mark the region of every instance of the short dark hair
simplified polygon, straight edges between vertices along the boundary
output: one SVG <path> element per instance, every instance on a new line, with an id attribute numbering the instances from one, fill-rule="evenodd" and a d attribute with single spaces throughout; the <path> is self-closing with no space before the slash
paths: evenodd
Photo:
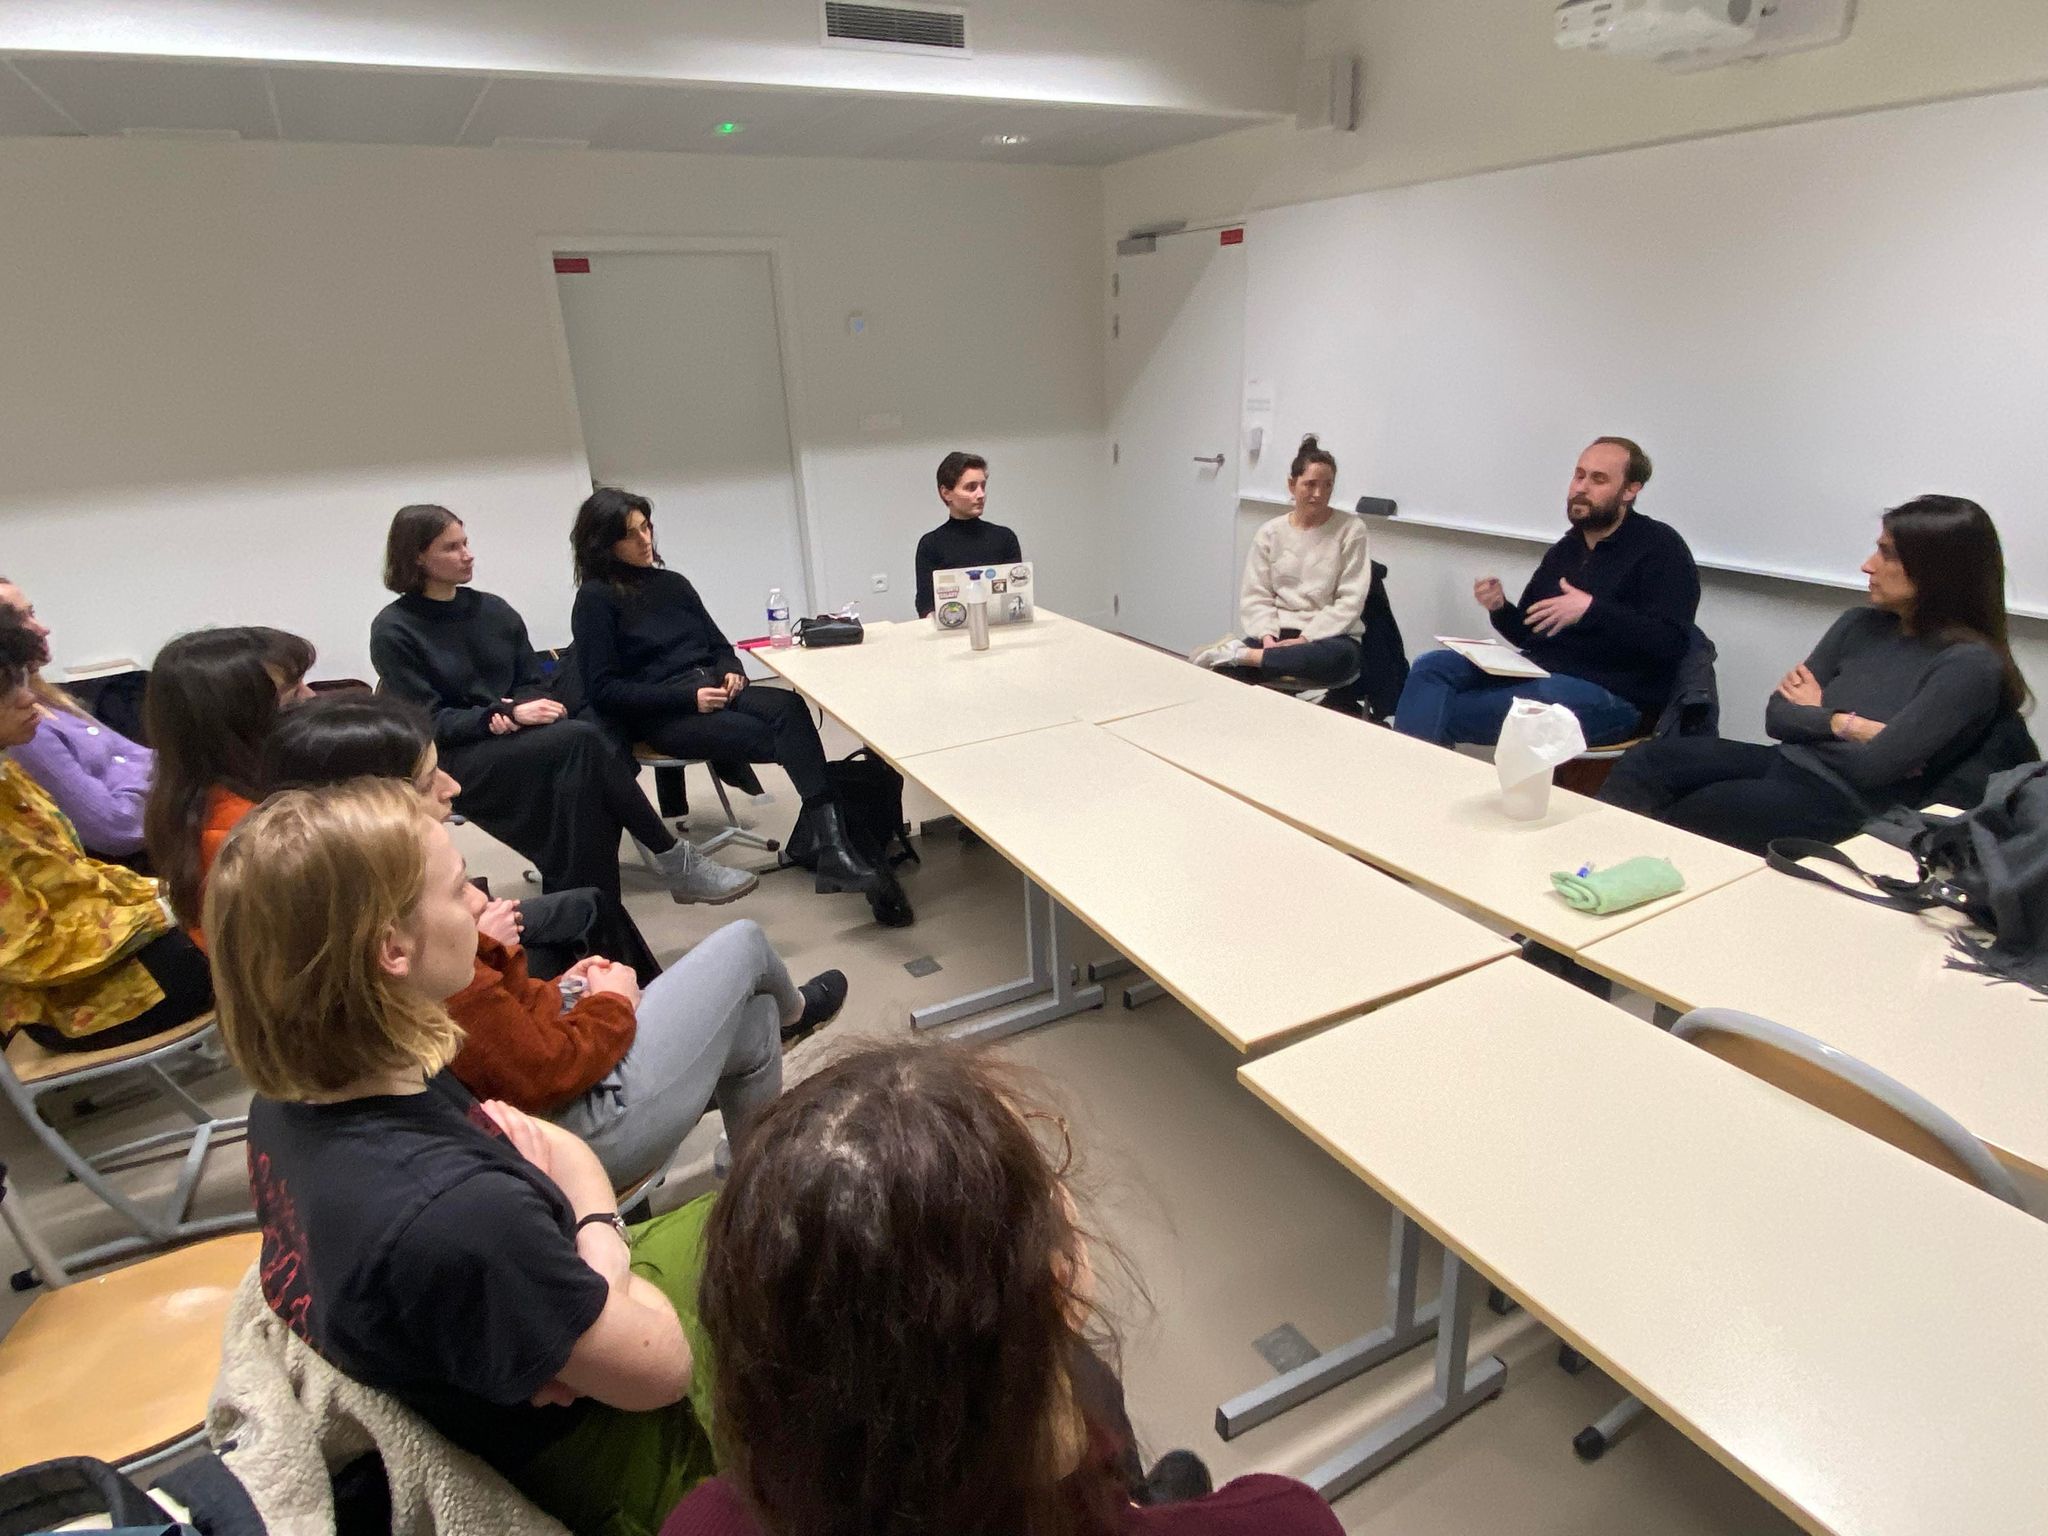
<path id="1" fill-rule="evenodd" d="M 432 724 L 425 712 L 408 701 L 360 690 L 323 695 L 282 711 L 262 750 L 259 788 L 266 795 L 297 788 L 321 788 L 356 778 L 414 779 L 435 739 Z"/>
<path id="2" fill-rule="evenodd" d="M 941 460 L 936 472 L 937 487 L 941 492 L 952 491 L 966 471 L 978 469 L 986 473 L 988 467 L 986 459 L 979 455 L 955 450 Z"/>
<path id="3" fill-rule="evenodd" d="M 29 683 L 44 659 L 42 644 L 11 609 L 0 610 L 0 692 L 11 693 Z"/>
<path id="4" fill-rule="evenodd" d="M 580 504 L 570 535 L 573 577 L 578 586 L 591 581 L 618 582 L 632 570 L 615 556 L 611 547 L 626 534 L 630 515 L 636 510 L 646 517 L 652 531 L 653 505 L 647 497 L 615 487 L 600 487 Z M 655 566 L 664 565 L 657 548 L 655 555 Z"/>
<path id="5" fill-rule="evenodd" d="M 419 558 L 450 524 L 459 524 L 463 521 L 446 507 L 435 504 L 411 504 L 398 509 L 389 528 L 384 559 L 383 583 L 388 590 L 401 594 L 417 594 L 423 590 L 425 579 L 419 565 Z"/>
<path id="6" fill-rule="evenodd" d="M 737 1146 L 734 1166 L 709 1219 L 699 1305 L 712 1350 L 719 1463 L 766 1530 L 810 1536 L 862 1536 L 877 1531 L 1074 1533 L 1116 1529 L 1127 1494 L 1108 1459 L 1092 1456 L 1063 1479 L 1058 1448 L 1072 1409 L 1090 1410 L 1068 1373 L 1091 1308 L 1075 1288 L 1087 1248 L 1062 1181 L 1063 1120 L 1033 1106 L 1029 1080 L 988 1052 L 950 1044 L 910 1043 L 866 1048 L 828 1065 L 772 1104 Z M 1090 1440 L 1108 1426 L 1085 1422 Z"/>
<path id="7" fill-rule="evenodd" d="M 1288 476 L 1290 482 L 1299 478 L 1311 464 L 1322 464 L 1330 469 L 1333 480 L 1337 472 L 1337 462 L 1334 456 L 1320 445 L 1317 435 L 1312 433 L 1304 436 L 1297 452 L 1291 463 Z"/>
<path id="8" fill-rule="evenodd" d="M 1618 447 L 1628 456 L 1624 484 L 1646 485 L 1651 478 L 1653 467 L 1650 457 L 1636 442 L 1626 437 L 1607 435 L 1594 438 L 1592 445 L 1606 445 Z"/>

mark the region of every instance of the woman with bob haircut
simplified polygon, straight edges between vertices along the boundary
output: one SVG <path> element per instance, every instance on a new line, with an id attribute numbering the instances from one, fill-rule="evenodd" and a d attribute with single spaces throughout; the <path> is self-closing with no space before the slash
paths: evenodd
<path id="1" fill-rule="evenodd" d="M 153 869 L 165 883 L 173 911 L 190 936 L 204 947 L 200 916 L 207 870 L 228 834 L 259 798 L 258 761 L 265 740 L 282 707 L 312 695 L 304 680 L 317 655 L 310 642 L 286 632 L 258 625 L 195 630 L 169 640 L 152 663 L 144 708 L 148 736 L 157 759 L 144 816 L 146 844 Z"/>
<path id="2" fill-rule="evenodd" d="M 522 618 L 503 598 L 473 588 L 474 562 L 463 521 L 442 505 L 416 504 L 400 508 L 388 530 L 383 580 L 397 598 L 376 615 L 369 640 L 372 661 L 383 689 L 430 712 L 441 757 L 464 789 L 455 810 L 533 862 L 547 892 L 586 887 L 620 897 L 619 844 L 622 829 L 653 854 L 666 888 L 677 903 L 723 904 L 752 892 L 759 877 L 709 860 L 669 829 L 641 790 L 632 761 L 592 722 L 568 718 L 564 704 L 550 696 Z"/>
<path id="3" fill-rule="evenodd" d="M 714 1420 L 721 1472 L 678 1507 L 663 1536 L 1109 1536 L 1153 1532 L 1209 1536 L 1333 1536 L 1342 1529 L 1326 1504 L 1302 1483 L 1258 1474 L 1179 1502 L 1139 1507 L 1117 1440 L 1115 1385 L 1087 1338 L 1098 1324 L 1090 1246 L 1067 1182 L 1070 1153 L 1064 1120 L 1034 1104 L 1023 1080 L 988 1053 L 958 1046 L 910 1043 L 869 1049 L 832 1063 L 771 1107 L 738 1157 L 710 1220 L 701 1295 L 704 1328 L 718 1363 Z"/>
<path id="4" fill-rule="evenodd" d="M 665 755 L 693 760 L 775 762 L 788 772 L 816 838 L 815 891 L 881 894 L 886 882 L 851 845 L 818 731 L 802 698 L 785 688 L 750 688 L 736 653 L 685 576 L 665 568 L 654 541 L 651 501 L 632 492 L 602 487 L 581 503 L 570 535 L 577 588 L 572 614 L 575 655 L 587 702 L 630 740 L 645 742 Z"/>
<path id="5" fill-rule="evenodd" d="M 2039 756 L 2019 717 L 2029 695 L 2008 643 L 2004 561 L 1997 529 L 1981 505 L 1961 498 L 1928 494 L 1884 512 L 1876 549 L 1861 567 L 1869 586 L 1869 602 L 1838 617 L 1806 660 L 1778 682 L 1764 719 L 1772 745 L 1685 736 L 1647 743 L 1624 754 L 1600 794 L 1601 799 L 1756 853 L 1786 836 L 1837 842 L 1887 810 L 1946 801 L 1972 807 L 1981 801 L 1989 775 Z"/>
<path id="6" fill-rule="evenodd" d="M 515 903 L 490 901 L 472 885 L 469 903 L 478 928 L 473 977 L 446 1005 L 465 1038 L 450 1068 L 471 1092 L 562 1123 L 591 1144 L 617 1188 L 627 1188 L 664 1167 L 715 1098 L 731 1142 L 742 1140 L 751 1122 L 781 1091 L 783 1051 L 835 1018 L 847 993 L 843 972 L 828 970 L 799 988 L 757 924 L 743 920 L 720 927 L 642 989 L 629 966 L 594 954 L 569 965 L 559 981 L 531 966 Z M 265 789 L 321 789 L 359 777 L 409 782 L 438 821 L 462 787 L 439 768 L 430 726 L 422 712 L 397 699 L 358 694 L 317 699 L 286 713 L 265 750 Z M 567 892 L 538 898 L 543 905 L 582 893 Z"/>
<path id="7" fill-rule="evenodd" d="M 409 1405 L 457 1446 L 482 1458 L 578 1535 L 650 1532 L 711 1463 L 691 1405 L 694 1297 L 708 1197 L 630 1230 L 620 1219 L 611 1182 L 597 1156 L 572 1133 L 498 1102 L 478 1103 L 446 1069 L 462 1043 L 443 1001 L 470 983 L 477 948 L 465 864 L 447 834 L 406 784 L 374 780 L 273 796 L 245 820 L 224 845 L 206 893 L 221 1031 L 231 1056 L 256 1091 L 247 1120 L 251 1185 L 263 1238 L 260 1270 L 266 1303 L 305 1342 L 344 1373 Z"/>

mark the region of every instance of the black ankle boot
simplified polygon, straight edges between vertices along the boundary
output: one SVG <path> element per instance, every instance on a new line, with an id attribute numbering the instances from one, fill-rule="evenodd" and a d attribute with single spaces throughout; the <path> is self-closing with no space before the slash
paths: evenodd
<path id="1" fill-rule="evenodd" d="M 811 812 L 816 857 L 814 889 L 819 894 L 850 892 L 868 893 L 878 888 L 880 883 L 877 873 L 853 848 L 847 836 L 841 808 L 835 801 L 816 805 Z"/>

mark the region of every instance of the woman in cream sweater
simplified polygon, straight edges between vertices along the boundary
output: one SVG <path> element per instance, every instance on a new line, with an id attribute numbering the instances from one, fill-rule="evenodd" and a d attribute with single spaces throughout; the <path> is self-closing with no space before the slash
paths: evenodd
<path id="1" fill-rule="evenodd" d="M 1200 649 L 1191 660 L 1253 683 L 1288 680 L 1323 689 L 1345 683 L 1359 672 L 1364 608 L 1371 580 L 1367 530 L 1359 516 L 1331 508 L 1337 461 L 1311 434 L 1305 437 L 1289 469 L 1288 488 L 1295 504 L 1289 513 L 1265 523 L 1255 536 L 1242 583 L 1239 615 L 1242 638 L 1231 637 Z"/>

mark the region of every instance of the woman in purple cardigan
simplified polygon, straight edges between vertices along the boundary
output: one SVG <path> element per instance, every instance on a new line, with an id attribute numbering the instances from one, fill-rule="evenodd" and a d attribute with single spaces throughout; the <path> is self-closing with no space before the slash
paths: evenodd
<path id="1" fill-rule="evenodd" d="M 32 740 L 13 749 L 12 757 L 38 782 L 73 825 L 85 850 L 104 859 L 131 863 L 143 847 L 143 811 L 153 773 L 153 753 L 91 717 L 71 695 L 44 679 L 39 671 L 30 679 L 42 720 Z M 11 610 L 43 646 L 42 663 L 49 661 L 48 630 L 37 618 L 32 603 L 13 581 L 0 576 L 0 608 Z"/>

